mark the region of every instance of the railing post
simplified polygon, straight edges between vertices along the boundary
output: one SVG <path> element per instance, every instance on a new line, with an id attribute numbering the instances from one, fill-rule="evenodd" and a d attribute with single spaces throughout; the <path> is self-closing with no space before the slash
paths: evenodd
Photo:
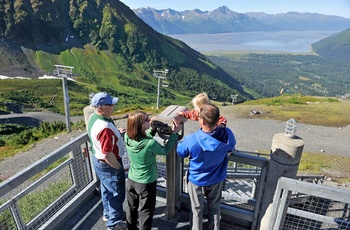
<path id="1" fill-rule="evenodd" d="M 268 228 L 271 215 L 275 215 L 272 213 L 272 204 L 273 198 L 278 181 L 280 177 L 296 178 L 297 173 L 303 149 L 304 145 L 304 141 L 300 137 L 294 136 L 288 136 L 284 133 L 279 133 L 274 135 L 271 148 L 269 164 L 267 174 L 260 211 L 257 223 L 261 223 L 258 229 L 264 230 Z"/>
<path id="2" fill-rule="evenodd" d="M 71 167 L 74 184 L 76 186 L 76 190 L 79 191 L 81 190 L 86 183 L 88 178 L 86 176 L 84 173 L 86 171 L 82 168 L 86 165 L 81 163 L 84 162 L 83 153 L 81 149 L 81 147 L 78 147 L 71 152 L 70 153 L 70 157 L 73 159 Z"/>
<path id="3" fill-rule="evenodd" d="M 17 204 L 17 202 L 13 201 L 12 204 L 14 204 L 10 206 L 10 209 L 14 219 L 16 227 L 19 229 L 25 229 L 25 224 L 22 218 L 22 216 L 19 208 Z M 0 228 L 2 225 L 1 223 Z"/>

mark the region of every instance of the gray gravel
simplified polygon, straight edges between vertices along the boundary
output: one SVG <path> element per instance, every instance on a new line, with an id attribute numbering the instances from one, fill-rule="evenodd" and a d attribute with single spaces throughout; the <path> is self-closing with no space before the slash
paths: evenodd
<path id="1" fill-rule="evenodd" d="M 304 140 L 304 152 L 323 152 L 336 155 L 346 156 L 350 156 L 350 147 L 349 143 L 350 131 L 350 127 L 342 128 L 327 127 L 301 124 L 297 124 L 296 135 Z M 232 126 L 237 138 L 237 149 L 256 151 L 254 150 L 270 150 L 273 138 L 276 133 L 284 133 L 286 122 L 275 121 L 271 120 L 249 119 L 235 119 Z"/>
<path id="2" fill-rule="evenodd" d="M 276 121 L 272 120 L 252 119 L 234 118 L 232 119 L 224 114 L 225 117 L 228 121 L 227 126 L 234 132 L 237 142 L 236 148 L 239 150 L 250 151 L 263 151 L 265 150 L 269 151 L 275 134 L 280 133 L 284 133 L 286 125 L 286 122 Z M 299 124 L 297 122 L 296 129 L 296 136 L 298 136 L 304 140 L 304 152 L 320 152 L 350 157 L 350 126 L 343 128 L 326 127 L 322 126 Z M 185 135 L 193 132 L 198 129 L 198 122 L 192 121 L 187 121 L 185 124 L 186 130 Z"/>

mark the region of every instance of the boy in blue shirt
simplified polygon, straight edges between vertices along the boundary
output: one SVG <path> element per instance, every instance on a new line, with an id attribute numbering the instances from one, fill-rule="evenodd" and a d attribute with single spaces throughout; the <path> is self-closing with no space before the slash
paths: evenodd
<path id="1" fill-rule="evenodd" d="M 202 230 L 204 203 L 204 199 L 207 198 L 208 208 L 208 229 L 220 229 L 220 215 L 221 193 L 223 185 L 227 175 L 228 157 L 228 153 L 233 152 L 236 144 L 236 141 L 233 132 L 227 127 L 224 128 L 217 125 L 220 115 L 218 107 L 212 104 L 204 104 L 200 109 L 199 118 L 200 129 L 196 132 L 185 137 L 182 141 L 178 143 L 177 150 L 178 155 L 182 158 L 189 157 L 190 163 L 188 174 L 188 192 L 191 202 L 191 229 Z"/>

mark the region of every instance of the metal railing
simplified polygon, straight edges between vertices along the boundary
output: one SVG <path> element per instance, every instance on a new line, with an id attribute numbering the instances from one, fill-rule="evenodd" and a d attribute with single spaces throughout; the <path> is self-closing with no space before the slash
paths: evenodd
<path id="1" fill-rule="evenodd" d="M 90 198 L 97 185 L 90 163 L 87 152 L 88 144 L 88 135 L 85 133 L 75 139 L 69 142 L 55 151 L 4 181 L 0 185 L 0 229 L 4 230 L 11 229 L 55 229 L 67 218 L 73 215 L 75 211 L 83 204 L 85 200 Z"/>
<path id="2" fill-rule="evenodd" d="M 350 229 L 350 192 L 345 190 L 310 183 L 283 177 L 280 178 L 275 192 L 270 224 L 269 225 L 269 230 L 290 229 L 315 229 L 319 230 L 324 229 Z"/>
<path id="3" fill-rule="evenodd" d="M 229 158 L 228 175 L 225 181 L 222 196 L 221 212 L 223 219 L 234 224 L 241 226 L 246 229 L 255 229 L 257 224 L 258 215 L 266 177 L 268 161 L 268 154 L 244 151 L 236 151 L 235 153 L 231 154 Z M 171 181 L 170 184 L 174 184 L 174 188 L 180 188 L 179 195 L 179 200 L 176 196 L 176 208 L 184 207 L 189 208 L 190 200 L 187 192 L 186 179 L 186 172 L 189 166 L 185 162 L 178 157 L 174 152 L 169 155 L 175 156 L 175 163 L 177 169 L 181 170 L 181 172 L 176 172 L 175 181 Z M 167 164 L 164 162 L 170 160 L 163 156 L 159 156 L 157 159 L 158 171 L 158 181 L 157 186 L 162 187 L 158 191 L 158 195 L 164 198 L 169 198 L 169 194 L 165 192 L 167 180 Z M 166 205 L 170 205 L 173 203 L 171 202 Z"/>
<path id="4" fill-rule="evenodd" d="M 221 213 L 225 218 L 248 228 L 255 229 L 262 195 L 265 182 L 268 159 L 268 154 L 264 154 L 255 152 L 241 151 L 236 151 L 235 153 L 231 154 L 229 158 L 228 175 L 225 181 L 222 196 Z M 185 207 L 189 208 L 190 201 L 187 193 L 186 180 L 186 172 L 188 168 L 188 164 L 181 162 L 180 166 L 174 168 L 178 168 L 182 171 L 176 174 L 181 175 L 174 182 L 175 188 L 180 187 L 180 197 L 177 201 L 177 207 Z M 167 180 L 166 175 L 166 170 L 165 157 L 158 157 L 157 163 L 158 167 L 158 181 L 157 185 L 165 189 Z M 159 193 L 159 196 L 166 197 L 166 193 Z M 175 161 L 181 161 L 177 156 Z M 176 156 L 173 152 L 172 154 Z"/>
<path id="5" fill-rule="evenodd" d="M 260 208 L 261 199 L 263 195 L 265 182 L 267 171 L 268 160 L 267 157 L 261 157 L 261 153 L 243 151 L 239 151 L 232 154 L 229 159 L 234 165 L 232 174 L 229 173 L 225 185 L 225 190 L 223 194 L 223 203 L 227 205 L 227 213 L 224 208 L 222 213 L 230 216 L 230 219 L 239 218 L 240 221 L 243 220 L 251 222 L 251 229 L 255 229 L 257 224 L 257 218 Z M 239 220 L 235 220 L 236 223 Z"/>
<path id="6" fill-rule="evenodd" d="M 0 184 L 0 229 L 58 229 L 67 220 L 71 217 L 94 195 L 98 182 L 91 166 L 87 132 L 86 132 L 53 152 Z M 242 151 L 237 151 L 229 157 L 229 167 L 228 174 L 223 191 L 221 209 L 222 219 L 233 224 L 238 224 L 246 229 L 256 229 L 262 198 L 264 194 L 264 188 L 268 165 L 268 154 Z M 179 192 L 174 192 L 176 207 L 189 206 L 190 202 L 183 179 L 188 166 L 178 158 L 173 161 L 163 158 L 158 158 L 158 188 L 157 195 L 168 199 L 168 194 L 164 194 L 167 181 Z M 299 205 L 303 202 L 314 202 L 315 194 L 309 191 L 321 189 L 320 185 L 299 181 L 303 179 L 310 179 L 310 177 L 300 177 L 299 180 L 291 180 L 292 188 L 300 189 L 294 194 L 292 205 Z M 330 197 L 321 197 L 327 199 L 343 202 L 347 209 L 347 213 L 342 211 L 346 218 L 337 217 L 333 222 L 339 221 L 343 224 L 349 224 L 349 204 L 343 200 L 335 199 L 335 196 L 350 200 L 349 194 L 345 195 L 341 192 L 325 188 Z M 297 214 L 298 218 L 304 214 L 306 210 L 295 211 L 296 207 L 289 207 L 285 216 L 289 218 L 293 212 Z M 169 175 L 165 163 L 171 162 L 176 165 L 174 175 Z M 283 189 L 290 189 L 290 187 L 278 187 L 280 195 Z M 282 218 L 278 217 L 274 223 L 281 222 Z M 321 177 L 316 178 L 317 184 Z M 282 202 L 278 200 L 280 207 Z M 287 219 L 284 223 L 290 223 Z M 304 187 L 308 188 L 306 193 Z M 169 154 L 175 157 L 176 154 Z"/>

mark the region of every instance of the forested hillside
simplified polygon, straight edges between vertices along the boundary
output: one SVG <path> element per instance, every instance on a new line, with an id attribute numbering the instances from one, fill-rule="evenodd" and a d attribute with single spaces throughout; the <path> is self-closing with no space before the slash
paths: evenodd
<path id="1" fill-rule="evenodd" d="M 332 60 L 349 63 L 350 61 L 350 27 L 349 29 L 325 39 L 322 40 L 312 45 L 313 48 L 315 52 L 316 52 L 323 57 Z"/>
<path id="2" fill-rule="evenodd" d="M 268 97 L 273 97 L 282 93 L 293 94 L 298 93 L 298 94 L 318 96 L 341 96 L 350 92 L 350 71 L 348 63 L 342 62 L 313 55 L 276 54 L 271 53 L 239 54 L 235 53 L 231 54 L 222 54 L 214 55 L 208 53 L 208 57 L 215 63 L 219 65 L 230 73 L 234 78 L 238 79 L 243 86 L 253 90 L 261 96 Z"/>
<path id="3" fill-rule="evenodd" d="M 294 94 L 299 93 L 304 95 L 323 96 L 337 96 L 341 97 L 350 94 L 350 70 L 349 66 L 350 58 L 350 29 L 347 30 L 320 41 L 312 45 L 315 54 L 302 55 L 292 54 L 264 53 L 238 54 L 239 53 L 225 54 L 221 53 L 214 55 L 209 53 L 208 56 L 212 61 L 226 70 L 245 87 L 257 92 L 260 96 L 271 97 L 284 93 Z"/>

